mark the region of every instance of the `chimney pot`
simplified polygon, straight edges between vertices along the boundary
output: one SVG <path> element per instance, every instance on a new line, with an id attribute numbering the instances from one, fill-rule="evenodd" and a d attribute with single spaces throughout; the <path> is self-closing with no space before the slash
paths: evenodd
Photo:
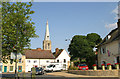
<path id="1" fill-rule="evenodd" d="M 38 51 L 41 51 L 41 48 L 37 48 Z"/>
<path id="2" fill-rule="evenodd" d="M 55 52 L 58 53 L 59 51 L 58 47 L 57 49 L 56 47 Z"/>

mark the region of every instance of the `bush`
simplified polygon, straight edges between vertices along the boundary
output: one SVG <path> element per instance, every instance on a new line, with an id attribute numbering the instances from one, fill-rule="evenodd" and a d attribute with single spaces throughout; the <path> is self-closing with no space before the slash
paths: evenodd
<path id="1" fill-rule="evenodd" d="M 70 67 L 69 70 L 78 70 L 80 68 L 76 67 Z"/>

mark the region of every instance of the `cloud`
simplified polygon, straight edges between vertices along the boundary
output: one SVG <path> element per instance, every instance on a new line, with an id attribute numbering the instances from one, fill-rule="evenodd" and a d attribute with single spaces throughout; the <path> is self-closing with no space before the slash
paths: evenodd
<path id="1" fill-rule="evenodd" d="M 113 19 L 118 19 L 118 5 L 112 12 L 114 15 L 115 13 L 115 18 Z"/>
<path id="2" fill-rule="evenodd" d="M 117 23 L 112 23 L 114 24 L 105 24 L 105 26 L 106 28 L 111 30 L 117 28 Z"/>

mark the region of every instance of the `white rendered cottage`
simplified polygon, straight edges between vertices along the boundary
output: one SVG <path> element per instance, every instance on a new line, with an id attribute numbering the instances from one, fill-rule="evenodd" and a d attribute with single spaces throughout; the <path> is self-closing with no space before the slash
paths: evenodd
<path id="1" fill-rule="evenodd" d="M 25 72 L 27 72 L 31 71 L 31 68 L 34 67 L 44 67 L 48 66 L 51 62 L 54 62 L 55 58 L 53 54 L 52 54 L 50 50 L 41 50 L 41 48 L 36 48 L 38 49 L 25 50 L 25 57 L 26 55 L 25 63 L 26 61 L 25 68 Z"/>
<path id="2" fill-rule="evenodd" d="M 66 50 L 64 49 L 60 49 L 56 48 L 56 51 L 53 53 L 55 57 L 55 62 L 60 63 L 62 64 L 63 68 L 63 70 L 68 70 L 68 69 L 70 65 L 70 57 Z"/>

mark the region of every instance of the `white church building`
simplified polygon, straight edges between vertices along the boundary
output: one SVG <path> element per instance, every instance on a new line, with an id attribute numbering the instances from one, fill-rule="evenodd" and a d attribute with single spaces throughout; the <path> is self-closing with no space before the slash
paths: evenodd
<path id="1" fill-rule="evenodd" d="M 45 67 L 49 65 L 53 62 L 61 63 L 63 67 L 63 70 L 67 70 L 69 68 L 70 64 L 70 58 L 69 54 L 64 50 L 66 49 L 60 49 L 56 48 L 56 50 L 53 54 L 51 51 L 51 42 L 49 32 L 48 21 L 47 19 L 46 28 L 45 37 L 43 41 L 43 49 L 39 48 L 35 49 L 28 50 L 30 49 L 24 50 L 26 58 L 25 61 L 25 72 L 31 71 L 31 68 L 34 67 Z"/>

